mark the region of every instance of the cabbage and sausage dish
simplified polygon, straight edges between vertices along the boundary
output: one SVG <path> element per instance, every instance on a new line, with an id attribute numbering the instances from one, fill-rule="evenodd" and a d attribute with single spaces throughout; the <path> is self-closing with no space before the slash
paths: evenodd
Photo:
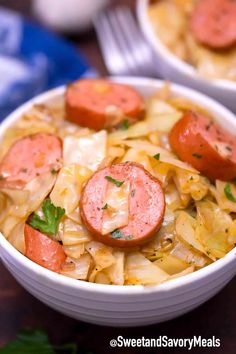
<path id="1" fill-rule="evenodd" d="M 69 85 L 66 89 L 64 96 L 45 104 L 36 104 L 7 129 L 1 141 L 0 174 L 0 231 L 17 250 L 34 262 L 50 270 L 75 279 L 96 283 L 120 285 L 145 285 L 158 284 L 193 272 L 208 265 L 225 256 L 236 244 L 236 137 L 219 125 L 207 111 L 186 99 L 172 94 L 170 86 L 166 84 L 152 96 L 145 98 L 133 87 L 100 79 L 83 79 Z"/>
<path id="2" fill-rule="evenodd" d="M 149 6 L 148 13 L 152 26 L 157 36 L 168 49 L 178 57 L 196 68 L 197 72 L 203 77 L 211 79 L 222 79 L 236 81 L 236 1 L 232 0 L 153 0 Z"/>

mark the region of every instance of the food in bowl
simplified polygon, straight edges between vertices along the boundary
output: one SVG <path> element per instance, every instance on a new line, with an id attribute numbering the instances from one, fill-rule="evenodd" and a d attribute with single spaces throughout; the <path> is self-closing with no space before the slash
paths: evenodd
<path id="1" fill-rule="evenodd" d="M 181 59 L 195 67 L 197 71 L 202 77 L 210 79 L 222 79 L 236 81 L 236 2 L 229 0 L 157 0 L 151 2 L 148 10 L 150 21 L 158 39 L 174 54 Z"/>
<path id="2" fill-rule="evenodd" d="M 234 182 L 236 175 L 236 148 L 235 137 L 214 121 L 210 113 L 189 100 L 172 94 L 168 83 L 152 96 L 145 98 L 135 89 L 130 86 L 101 79 L 84 79 L 68 86 L 64 97 L 54 102 L 35 105 L 7 130 L 2 140 L 0 170 L 0 230 L 10 243 L 32 261 L 50 270 L 75 279 L 96 283 L 118 285 L 145 285 L 158 284 L 196 271 L 223 257 L 233 248 L 236 241 L 236 189 Z"/>

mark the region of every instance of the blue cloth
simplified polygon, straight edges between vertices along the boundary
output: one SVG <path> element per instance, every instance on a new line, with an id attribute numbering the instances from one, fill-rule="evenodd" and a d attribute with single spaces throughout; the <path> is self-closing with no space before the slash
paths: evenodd
<path id="1" fill-rule="evenodd" d="M 0 121 L 8 114 L 18 106 L 27 100 L 43 91 L 75 80 L 82 76 L 92 76 L 96 75 L 96 71 L 90 67 L 81 54 L 69 43 L 52 33 L 30 22 L 18 14 L 0 7 Z"/>

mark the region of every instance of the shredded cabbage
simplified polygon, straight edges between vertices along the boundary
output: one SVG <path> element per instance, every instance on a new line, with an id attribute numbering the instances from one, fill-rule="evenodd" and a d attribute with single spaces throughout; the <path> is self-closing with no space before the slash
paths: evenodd
<path id="1" fill-rule="evenodd" d="M 73 212 L 77 208 L 79 203 L 81 190 L 84 182 L 91 176 L 92 172 L 88 168 L 78 165 L 72 164 L 61 169 L 56 181 L 55 185 L 50 195 L 50 199 L 54 205 L 65 209 L 67 215 Z"/>
<path id="2" fill-rule="evenodd" d="M 169 276 L 166 272 L 143 256 L 140 252 L 133 252 L 128 254 L 126 259 L 125 274 L 125 284 L 138 284 L 149 285 L 162 283 L 162 282 L 167 280 Z"/>
<path id="3" fill-rule="evenodd" d="M 104 200 L 102 226 L 102 234 L 105 235 L 115 230 L 128 224 L 129 210 L 130 183 L 124 182 L 119 188 L 112 183 L 108 183 L 105 199 Z"/>
<path id="4" fill-rule="evenodd" d="M 94 172 L 96 170 L 106 155 L 107 145 L 107 132 L 103 130 L 97 133 L 91 134 L 87 136 L 83 137 L 68 136 L 64 138 L 63 153 L 63 160 L 65 165 L 76 164 L 86 167 Z"/>

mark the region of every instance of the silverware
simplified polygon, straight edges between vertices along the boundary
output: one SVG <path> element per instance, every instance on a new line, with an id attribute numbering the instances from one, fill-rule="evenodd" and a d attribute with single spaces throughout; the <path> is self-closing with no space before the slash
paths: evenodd
<path id="1" fill-rule="evenodd" d="M 157 70 L 156 70 L 153 58 L 153 51 L 144 38 L 133 15 L 129 9 L 125 7 L 121 7 L 113 9 L 106 10 L 98 15 L 94 20 L 94 25 L 97 35 L 99 43 L 107 69 L 113 75 L 127 75 L 153 77 L 157 76 Z"/>

